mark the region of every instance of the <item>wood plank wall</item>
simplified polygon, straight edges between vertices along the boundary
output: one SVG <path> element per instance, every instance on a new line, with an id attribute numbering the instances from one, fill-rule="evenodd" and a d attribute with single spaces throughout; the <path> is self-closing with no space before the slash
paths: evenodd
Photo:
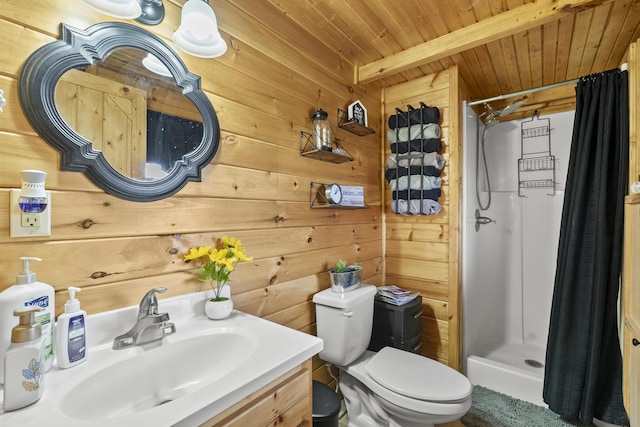
<path id="1" fill-rule="evenodd" d="M 396 107 L 406 111 L 408 104 L 418 108 L 420 100 L 430 106 L 436 106 L 440 109 L 443 149 L 441 153 L 447 161 L 443 170 L 442 196 L 438 199 L 443 208 L 437 216 L 404 216 L 391 213 L 390 206 L 392 195 L 387 183 L 384 188 L 386 240 L 385 269 L 386 284 L 393 284 L 420 292 L 423 298 L 423 342 L 422 351 L 424 355 L 460 369 L 460 286 L 459 244 L 460 201 L 461 139 L 459 125 L 461 121 L 461 107 L 460 84 L 456 66 L 448 70 L 384 89 L 383 94 L 385 128 L 387 117 L 395 113 Z M 390 154 L 389 145 L 384 143 L 385 158 Z"/>
<path id="2" fill-rule="evenodd" d="M 640 97 L 638 91 L 640 87 L 640 64 L 639 47 L 640 39 L 630 44 L 627 55 L 628 62 L 629 82 L 629 113 L 630 117 L 629 154 L 629 194 L 631 185 L 635 181 L 640 181 L 640 151 L 638 145 L 638 125 L 640 122 Z"/>
<path id="3" fill-rule="evenodd" d="M 32 265 L 40 280 L 55 286 L 57 314 L 61 313 L 68 285 L 84 289 L 78 295 L 84 309 L 91 313 L 137 304 L 144 293 L 152 287 L 165 286 L 169 289 L 163 298 L 206 289 L 190 274 L 182 256 L 189 247 L 208 244 L 226 234 L 241 238 L 254 262 L 239 264 L 231 279 L 235 307 L 307 333 L 315 333 L 315 315 L 311 295 L 329 286 L 328 270 L 339 258 L 363 263 L 365 281 L 378 285 L 382 283 L 381 140 L 381 91 L 375 84 L 364 87 L 351 85 L 353 64 L 288 20 L 276 17 L 278 25 L 292 25 L 284 32 L 296 36 L 283 39 L 231 1 L 210 1 L 230 50 L 219 59 L 202 59 L 179 53 L 189 69 L 202 77 L 202 85 L 217 112 L 222 130 L 220 149 L 212 162 L 203 171 L 202 183 L 190 183 L 175 196 L 152 203 L 127 202 L 104 193 L 79 173 L 59 171 L 59 154 L 35 134 L 21 110 L 17 94 L 18 76 L 23 63 L 35 49 L 59 38 L 60 22 L 83 28 L 101 21 L 118 21 L 90 9 L 79 0 L 4 1 L 0 9 L 0 85 L 8 102 L 0 119 L 0 291 L 13 284 L 20 269 L 19 256 L 38 256 L 44 261 Z M 21 169 L 40 169 L 47 172 L 47 189 L 52 190 L 52 235 L 48 238 L 9 238 L 9 188 L 19 188 Z M 334 130 L 355 161 L 337 165 L 299 156 L 299 131 L 310 130 L 310 116 L 319 106 L 329 112 Z M 309 190 L 311 181 L 364 186 L 367 210 L 314 209 L 309 208 Z M 370 125 L 379 132 L 362 138 L 337 128 L 336 111 L 359 98 L 368 108 Z M 165 1 L 167 16 L 161 25 L 145 28 L 172 45 L 171 35 L 178 26 L 182 1 Z M 316 357 L 314 377 L 327 382 L 332 381 Z"/>

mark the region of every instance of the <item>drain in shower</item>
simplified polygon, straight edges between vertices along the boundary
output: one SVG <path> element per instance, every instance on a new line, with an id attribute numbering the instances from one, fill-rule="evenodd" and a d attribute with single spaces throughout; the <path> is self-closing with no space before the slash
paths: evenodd
<path id="1" fill-rule="evenodd" d="M 543 368 L 544 365 L 541 363 L 535 360 L 531 359 L 526 359 L 525 362 L 528 365 L 535 368 Z"/>

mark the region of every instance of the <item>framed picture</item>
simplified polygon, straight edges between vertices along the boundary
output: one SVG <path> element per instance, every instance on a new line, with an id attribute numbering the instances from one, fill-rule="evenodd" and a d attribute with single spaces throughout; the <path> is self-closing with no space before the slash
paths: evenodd
<path id="1" fill-rule="evenodd" d="M 367 115 L 367 111 L 361 101 L 357 100 L 348 106 L 347 113 L 347 121 L 352 122 L 356 122 L 366 127 L 368 126 Z"/>

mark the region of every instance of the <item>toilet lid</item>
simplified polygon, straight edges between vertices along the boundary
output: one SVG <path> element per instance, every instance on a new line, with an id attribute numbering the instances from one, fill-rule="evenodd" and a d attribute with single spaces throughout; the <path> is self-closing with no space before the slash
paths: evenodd
<path id="1" fill-rule="evenodd" d="M 457 371 L 439 362 L 416 354 L 390 347 L 383 347 L 368 363 L 366 367 L 368 374 L 379 384 L 399 394 L 416 399 L 438 402 L 450 402 L 468 398 L 472 390 L 471 384 L 466 377 Z"/>

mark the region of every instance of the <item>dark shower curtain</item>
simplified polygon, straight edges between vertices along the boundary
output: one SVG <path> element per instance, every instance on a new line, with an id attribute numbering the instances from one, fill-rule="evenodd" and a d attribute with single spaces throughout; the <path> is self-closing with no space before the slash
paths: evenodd
<path id="1" fill-rule="evenodd" d="M 577 103 L 560 231 L 556 272 L 547 349 L 543 399 L 553 411 L 570 420 L 576 420 L 584 424 L 591 424 L 593 417 L 619 425 L 628 425 L 622 397 L 622 361 L 618 335 L 617 301 L 622 261 L 624 196 L 627 190 L 629 129 L 628 90 L 628 75 L 626 71 L 614 70 L 580 79 L 576 88 Z"/>

